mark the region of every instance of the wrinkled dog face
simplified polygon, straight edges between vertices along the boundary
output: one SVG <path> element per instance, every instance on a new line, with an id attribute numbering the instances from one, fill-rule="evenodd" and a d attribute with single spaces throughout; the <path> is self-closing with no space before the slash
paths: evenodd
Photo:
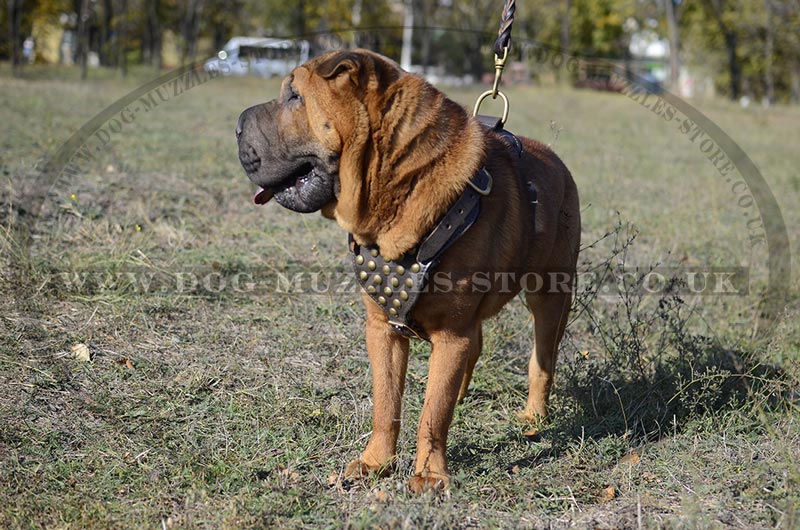
<path id="1" fill-rule="evenodd" d="M 344 52 L 337 52 L 320 57 L 297 68 L 283 81 L 280 97 L 266 103 L 248 108 L 239 117 L 237 132 L 240 161 L 250 180 L 262 188 L 253 199 L 258 204 L 266 203 L 273 197 L 281 205 L 292 210 L 304 213 L 316 211 L 336 200 L 339 188 L 339 162 L 344 139 L 353 125 L 353 113 L 358 113 L 358 101 L 355 94 L 358 82 L 358 65 L 352 63 Z"/>
<path id="2" fill-rule="evenodd" d="M 280 97 L 266 103 L 248 108 L 240 116 L 237 128 L 239 159 L 250 180 L 261 187 L 255 198 L 256 203 L 264 203 L 274 196 L 277 202 L 287 208 L 300 212 L 314 212 L 335 198 L 334 186 L 338 170 L 338 153 L 325 148 L 311 131 L 306 100 L 294 78 L 291 76 L 284 81 Z"/>

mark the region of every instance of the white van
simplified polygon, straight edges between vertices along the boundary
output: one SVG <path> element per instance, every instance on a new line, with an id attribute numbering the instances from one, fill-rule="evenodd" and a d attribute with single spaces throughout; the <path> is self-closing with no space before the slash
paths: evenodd
<path id="1" fill-rule="evenodd" d="M 267 78 L 274 76 L 283 77 L 289 74 L 292 69 L 308 60 L 310 47 L 309 43 L 303 40 L 297 41 L 282 39 L 250 37 L 233 37 L 218 53 L 216 58 L 210 59 L 204 63 L 204 70 L 218 72 L 224 75 L 240 76 L 245 75 L 255 75 Z"/>

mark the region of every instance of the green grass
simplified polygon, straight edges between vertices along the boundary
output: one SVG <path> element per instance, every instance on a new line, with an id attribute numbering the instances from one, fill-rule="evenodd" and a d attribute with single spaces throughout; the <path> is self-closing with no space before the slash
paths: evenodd
<path id="1" fill-rule="evenodd" d="M 446 495 L 417 497 L 406 491 L 427 369 L 427 348 L 413 346 L 404 407 L 398 472 L 354 486 L 342 483 L 343 464 L 359 455 L 370 429 L 371 385 L 363 337 L 363 310 L 356 294 L 284 295 L 267 288 L 174 291 L 179 274 L 218 272 L 229 281 L 238 272 L 266 282 L 277 272 L 346 268 L 346 235 L 325 219 L 250 204 L 252 190 L 237 161 L 233 129 L 240 110 L 277 94 L 277 82 L 248 79 L 215 79 L 143 114 L 76 176 L 52 189 L 31 234 L 30 246 L 23 245 L 15 228 L 29 219 L 20 209 L 22 194 L 49 184 L 36 180 L 36 165 L 94 115 L 146 79 L 141 71 L 128 80 L 100 74 L 81 84 L 72 70 L 64 79 L 36 71 L 21 80 L 0 76 L 2 266 L 0 317 L 0 528 L 381 527 L 441 528 L 578 526 L 583 527 L 797 527 L 800 519 L 800 385 L 798 277 L 790 278 L 786 315 L 768 339 L 752 342 L 759 294 L 766 281 L 764 251 L 750 249 L 742 215 L 729 188 L 685 135 L 626 97 L 545 86 L 509 89 L 512 111 L 508 129 L 551 143 L 573 172 L 581 192 L 585 245 L 610 231 L 622 242 L 629 227 L 639 233 L 623 255 L 613 256 L 613 236 L 582 253 L 587 263 L 750 267 L 752 294 L 734 297 L 596 298 L 570 327 L 562 349 L 551 420 L 532 441 L 514 415 L 524 405 L 531 322 L 518 301 L 485 326 L 485 347 L 468 397 L 457 410 L 448 451 L 456 483 Z M 781 205 L 794 249 L 800 238 L 800 180 L 795 140 L 800 129 L 798 108 L 744 109 L 719 100 L 694 103 L 734 138 L 759 167 Z M 119 275 L 112 281 L 69 286 L 61 275 L 84 271 Z M 69 349 L 78 342 L 89 345 L 91 361 L 78 361 Z M 454 97 L 470 107 L 478 88 L 453 91 Z M 148 274 L 164 289 L 145 292 L 135 284 Z M 634 452 L 640 461 L 620 461 Z"/>

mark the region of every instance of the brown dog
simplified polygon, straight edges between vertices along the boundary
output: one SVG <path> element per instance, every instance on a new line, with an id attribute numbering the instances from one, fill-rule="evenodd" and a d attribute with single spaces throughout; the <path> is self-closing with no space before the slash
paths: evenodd
<path id="1" fill-rule="evenodd" d="M 432 289 L 422 294 L 412 313 L 414 324 L 430 338 L 432 348 L 425 399 L 418 430 L 415 472 L 409 484 L 414 491 L 447 486 L 446 440 L 456 403 L 464 397 L 482 347 L 482 321 L 494 315 L 521 290 L 534 317 L 534 348 L 529 367 L 529 394 L 523 415 L 530 420 L 546 416 L 558 348 L 567 322 L 580 238 L 580 216 L 577 190 L 569 171 L 551 150 L 537 141 L 520 138 L 524 153 L 518 153 L 505 138 L 478 123 L 462 108 L 422 79 L 404 72 L 392 60 L 361 50 L 328 53 L 297 68 L 284 80 L 279 98 L 243 111 L 237 129 L 240 160 L 250 179 L 261 187 L 254 200 L 261 205 L 274 197 L 279 204 L 301 213 L 320 210 L 352 235 L 356 245 L 378 247 L 384 260 L 397 260 L 420 244 L 467 188 L 471 179 L 483 166 L 492 177 L 492 192 L 480 198 L 480 213 L 475 223 L 442 254 L 433 272 L 447 279 L 446 289 Z M 366 342 L 373 375 L 374 410 L 372 435 L 361 457 L 348 465 L 345 472 L 350 478 L 390 470 L 395 458 L 410 340 L 393 329 L 384 308 L 362 291 L 367 311 Z M 538 205 L 533 209 L 525 182 L 532 181 L 538 192 Z"/>

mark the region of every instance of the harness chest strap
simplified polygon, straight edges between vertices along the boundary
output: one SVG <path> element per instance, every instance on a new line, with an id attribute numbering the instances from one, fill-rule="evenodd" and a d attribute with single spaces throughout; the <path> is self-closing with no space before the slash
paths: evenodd
<path id="1" fill-rule="evenodd" d="M 421 294 L 426 290 L 429 271 L 438 263 L 441 256 L 478 218 L 480 211 L 480 197 L 491 192 L 492 178 L 486 169 L 482 167 L 471 180 L 465 191 L 418 247 L 412 249 L 396 260 L 387 261 L 383 258 L 378 247 L 374 245 L 362 246 L 356 243 L 350 234 L 349 242 L 357 281 L 370 297 L 382 307 L 395 331 L 405 336 L 429 340 L 426 332 L 411 319 L 410 314 Z"/>
<path id="2" fill-rule="evenodd" d="M 493 178 L 483 166 L 469 182 L 464 192 L 418 247 L 412 249 L 396 260 L 385 261 L 376 245 L 361 246 L 349 235 L 349 244 L 357 281 L 366 292 L 385 312 L 391 325 L 396 332 L 406 337 L 431 340 L 423 328 L 413 321 L 410 314 L 419 298 L 426 290 L 430 270 L 438 264 L 441 256 L 460 236 L 474 224 L 480 213 L 480 198 L 489 194 L 492 190 Z M 499 134 L 521 158 L 523 151 L 522 144 L 516 136 L 503 129 L 501 122 L 491 123 L 482 116 L 478 116 L 479 121 Z M 535 185 L 530 179 L 524 182 L 527 190 L 534 220 L 537 197 Z"/>

